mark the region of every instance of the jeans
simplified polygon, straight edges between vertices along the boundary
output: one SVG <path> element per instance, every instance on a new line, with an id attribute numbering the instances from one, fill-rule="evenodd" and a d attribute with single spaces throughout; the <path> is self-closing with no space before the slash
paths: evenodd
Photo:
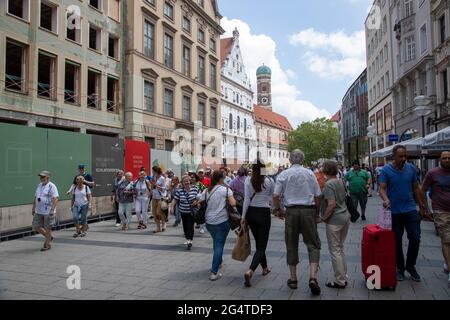
<path id="1" fill-rule="evenodd" d="M 392 228 L 395 234 L 396 239 L 397 269 L 400 271 L 409 270 L 415 266 L 419 251 L 421 232 L 420 226 L 421 220 L 419 213 L 416 211 L 406 213 L 392 214 Z M 405 264 L 403 250 L 403 235 L 406 228 L 407 236 L 409 241 L 407 255 L 406 266 Z"/>
<path id="2" fill-rule="evenodd" d="M 119 203 L 119 215 L 121 219 L 121 223 L 125 225 L 129 225 L 131 221 L 132 217 L 132 209 L 133 203 Z"/>
<path id="3" fill-rule="evenodd" d="M 87 218 L 88 208 L 88 204 L 82 206 L 78 206 L 74 205 L 72 209 L 72 213 L 73 221 L 75 225 L 81 224 L 82 225 L 87 225 Z M 81 214 L 81 219 L 80 217 Z"/>
<path id="4" fill-rule="evenodd" d="M 363 215 L 365 213 L 368 200 L 368 194 L 363 192 L 359 192 L 361 193 L 350 193 L 352 201 L 355 208 L 358 209 L 358 203 L 360 204 Z"/>
<path id="5" fill-rule="evenodd" d="M 214 251 L 211 272 L 217 274 L 222 263 L 223 259 L 223 252 L 226 240 L 230 230 L 230 224 L 228 220 L 218 225 L 214 225 L 206 224 L 207 229 L 211 235 L 213 240 L 213 247 Z"/>
<path id="6" fill-rule="evenodd" d="M 137 217 L 139 222 L 143 222 L 145 224 L 149 223 L 148 222 L 148 214 L 149 198 L 136 198 L 135 209 Z"/>
<path id="7" fill-rule="evenodd" d="M 180 216 L 182 217 L 183 229 L 185 236 L 186 240 L 191 240 L 192 242 L 194 235 L 194 219 L 191 213 L 184 213 Z"/>
<path id="8" fill-rule="evenodd" d="M 246 219 L 250 229 L 255 239 L 256 245 L 256 250 L 251 263 L 250 269 L 255 271 L 260 263 L 263 269 L 267 268 L 266 248 L 268 243 L 270 230 L 271 226 L 271 215 L 270 208 L 265 208 L 249 207 Z"/>

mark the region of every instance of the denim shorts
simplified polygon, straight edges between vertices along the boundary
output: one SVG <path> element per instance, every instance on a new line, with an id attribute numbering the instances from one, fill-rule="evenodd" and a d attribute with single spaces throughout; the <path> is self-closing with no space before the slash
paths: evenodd
<path id="1" fill-rule="evenodd" d="M 39 228 L 50 229 L 51 227 L 51 219 L 49 215 L 35 214 L 33 217 L 33 219 L 32 226 L 35 231 Z"/>

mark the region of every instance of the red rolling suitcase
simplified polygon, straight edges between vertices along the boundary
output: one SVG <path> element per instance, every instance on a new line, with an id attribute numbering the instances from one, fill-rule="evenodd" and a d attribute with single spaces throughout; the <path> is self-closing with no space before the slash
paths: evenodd
<path id="1" fill-rule="evenodd" d="M 362 250 L 362 270 L 367 280 L 372 274 L 371 272 L 367 273 L 370 266 L 376 266 L 380 267 L 381 275 L 381 289 L 395 289 L 397 285 L 396 270 L 396 242 L 394 233 L 390 230 L 381 229 L 378 225 L 368 225 L 364 228 L 361 248 Z"/>

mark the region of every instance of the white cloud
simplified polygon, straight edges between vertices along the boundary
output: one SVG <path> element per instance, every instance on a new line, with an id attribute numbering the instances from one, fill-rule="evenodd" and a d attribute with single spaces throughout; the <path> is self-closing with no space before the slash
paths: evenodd
<path id="1" fill-rule="evenodd" d="M 347 34 L 343 31 L 339 31 L 328 34 L 316 31 L 312 28 L 310 28 L 290 36 L 290 43 L 295 46 L 302 46 L 307 50 L 303 57 L 304 62 L 308 69 L 322 78 L 341 79 L 348 77 L 355 78 L 364 70 L 366 64 L 365 43 L 365 34 L 364 30 L 358 31 L 351 34 Z"/>
<path id="2" fill-rule="evenodd" d="M 326 109 L 316 107 L 312 102 L 300 99 L 301 92 L 296 86 L 289 83 L 289 79 L 295 79 L 296 73 L 292 70 L 283 70 L 276 55 L 277 46 L 275 41 L 269 36 L 262 34 L 252 34 L 250 26 L 246 23 L 237 19 L 229 19 L 225 17 L 221 20 L 221 25 L 226 31 L 223 37 L 231 37 L 233 30 L 237 27 L 240 34 L 240 44 L 246 70 L 251 80 L 253 89 L 256 90 L 256 69 L 263 64 L 269 66 L 272 70 L 272 81 L 273 107 L 274 111 L 286 116 L 294 128 L 303 122 L 315 120 L 320 117 L 332 117 Z"/>
<path id="3" fill-rule="evenodd" d="M 292 69 L 287 69 L 286 72 L 287 76 L 291 79 L 296 80 L 298 79 L 298 77 L 295 71 L 291 70 Z"/>

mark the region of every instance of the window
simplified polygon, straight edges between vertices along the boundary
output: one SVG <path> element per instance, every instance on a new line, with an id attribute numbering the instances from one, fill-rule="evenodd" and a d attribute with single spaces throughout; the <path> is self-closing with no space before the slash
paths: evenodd
<path id="1" fill-rule="evenodd" d="M 29 22 L 29 0 L 8 0 L 8 13 L 15 16 L 25 20 Z"/>
<path id="2" fill-rule="evenodd" d="M 385 118 L 385 130 L 388 131 L 392 129 L 392 108 L 391 103 L 384 108 Z"/>
<path id="3" fill-rule="evenodd" d="M 107 80 L 107 111 L 110 112 L 116 113 L 118 111 L 119 93 L 119 80 L 116 79 L 112 77 L 108 77 Z"/>
<path id="4" fill-rule="evenodd" d="M 199 29 L 198 30 L 198 39 L 201 43 L 205 43 L 205 32 L 203 30 Z"/>
<path id="5" fill-rule="evenodd" d="M 100 99 L 101 77 L 101 73 L 97 71 L 92 70 L 88 70 L 88 75 L 87 96 L 87 104 L 88 108 L 99 109 L 100 109 Z"/>
<path id="6" fill-rule="evenodd" d="M 109 0 L 109 14 L 108 12 L 109 17 L 116 21 L 120 22 L 120 0 Z"/>
<path id="7" fill-rule="evenodd" d="M 165 140 L 165 151 L 170 152 L 172 152 L 174 148 L 174 142 L 170 140 Z"/>
<path id="8" fill-rule="evenodd" d="M 199 81 L 201 84 L 205 84 L 205 59 L 203 56 L 199 56 L 198 59 L 198 69 Z"/>
<path id="9" fill-rule="evenodd" d="M 80 65 L 67 60 L 66 59 L 65 70 L 65 80 L 64 99 L 66 103 L 76 104 L 80 104 L 80 69 L 81 69 Z"/>
<path id="10" fill-rule="evenodd" d="M 206 126 L 206 120 L 205 107 L 205 103 L 203 102 L 199 102 L 198 107 L 198 122 L 199 120 L 202 124 L 202 126 Z"/>
<path id="11" fill-rule="evenodd" d="M 190 77 L 191 73 L 191 51 L 189 47 L 185 46 L 183 46 L 183 58 L 182 69 L 182 73 L 187 76 Z"/>
<path id="12" fill-rule="evenodd" d="M 379 110 L 376 114 L 377 120 L 377 134 L 379 135 L 383 134 L 384 130 L 383 125 L 383 110 Z"/>
<path id="13" fill-rule="evenodd" d="M 388 60 L 388 54 L 389 56 L 388 51 L 387 43 L 384 47 L 384 54 L 385 62 L 389 61 Z"/>
<path id="14" fill-rule="evenodd" d="M 412 36 L 407 38 L 406 37 L 405 46 L 405 51 L 406 49 L 405 56 L 405 61 L 407 62 L 412 60 L 415 59 L 415 46 L 414 37 Z"/>
<path id="15" fill-rule="evenodd" d="M 165 89 L 164 94 L 164 115 L 166 116 L 173 117 L 173 91 L 169 89 Z"/>
<path id="16" fill-rule="evenodd" d="M 183 20 L 182 24 L 183 30 L 189 33 L 191 32 L 191 22 L 189 18 L 185 16 L 183 16 Z"/>
<path id="17" fill-rule="evenodd" d="M 182 113 L 182 120 L 190 122 L 191 120 L 191 98 L 187 96 L 183 96 L 183 100 L 182 105 L 183 108 Z"/>
<path id="18" fill-rule="evenodd" d="M 211 38 L 210 41 L 210 49 L 214 52 L 216 52 L 216 43 L 215 39 Z"/>
<path id="19" fill-rule="evenodd" d="M 81 19 L 81 18 L 76 11 L 67 11 L 66 18 L 66 38 L 72 41 L 79 43 L 81 43 L 82 28 Z"/>
<path id="20" fill-rule="evenodd" d="M 237 121 L 236 119 L 237 125 L 237 130 L 239 131 L 241 128 L 241 123 L 240 118 L 241 117 L 237 116 Z"/>
<path id="21" fill-rule="evenodd" d="M 145 80 L 144 83 L 144 98 L 145 110 L 150 112 L 154 112 L 154 85 L 152 82 Z"/>
<path id="22" fill-rule="evenodd" d="M 444 100 L 447 100 L 449 98 L 448 81 L 448 73 L 446 69 L 442 72 L 443 82 L 442 82 L 443 84 Z"/>
<path id="23" fill-rule="evenodd" d="M 154 58 L 154 25 L 148 21 L 146 20 L 145 19 L 144 26 L 144 55 L 150 58 Z"/>
<path id="24" fill-rule="evenodd" d="M 248 132 L 247 131 L 247 120 L 248 119 L 244 118 L 244 133 Z"/>
<path id="25" fill-rule="evenodd" d="M 101 30 L 98 28 L 90 24 L 89 27 L 89 48 L 97 51 L 101 51 Z"/>
<path id="26" fill-rule="evenodd" d="M 170 19 L 173 20 L 174 16 L 174 10 L 172 5 L 166 1 L 164 4 L 164 15 Z"/>
<path id="27" fill-rule="evenodd" d="M 426 24 L 422 26 L 420 30 L 420 35 L 421 49 L 421 53 L 424 53 L 427 49 L 427 35 Z"/>
<path id="28" fill-rule="evenodd" d="M 229 117 L 229 130 L 232 130 L 233 128 L 233 116 L 230 112 Z"/>
<path id="29" fill-rule="evenodd" d="M 56 99 L 56 56 L 42 51 L 40 51 L 38 55 L 38 72 L 37 95 L 42 98 Z"/>
<path id="30" fill-rule="evenodd" d="M 210 127 L 213 128 L 217 128 L 217 107 L 215 106 L 211 106 L 210 111 Z"/>
<path id="31" fill-rule="evenodd" d="M 210 66 L 210 85 L 211 89 L 216 90 L 217 90 L 217 76 L 216 65 L 211 63 Z"/>
<path id="32" fill-rule="evenodd" d="M 413 10 L 413 1 L 411 0 L 405 0 L 405 18 L 410 16 L 411 14 L 412 16 Z"/>
<path id="33" fill-rule="evenodd" d="M 101 1 L 103 0 L 89 0 L 89 2 L 90 6 L 91 6 L 97 9 L 97 10 L 101 10 Z"/>
<path id="34" fill-rule="evenodd" d="M 387 31 L 387 18 L 385 15 L 383 18 L 383 33 L 384 35 Z"/>
<path id="35" fill-rule="evenodd" d="M 445 42 L 446 38 L 446 30 L 445 15 L 443 15 L 439 20 L 440 39 L 440 42 L 441 44 Z"/>
<path id="36" fill-rule="evenodd" d="M 169 68 L 173 68 L 173 38 L 169 35 L 166 32 L 164 35 L 164 62 L 165 66 Z"/>
<path id="37" fill-rule="evenodd" d="M 108 43 L 108 56 L 115 59 L 119 59 L 119 41 L 117 37 L 110 35 L 109 34 Z"/>
<path id="38" fill-rule="evenodd" d="M 5 89 L 19 91 L 24 93 L 26 89 L 27 65 L 27 47 L 21 44 L 7 40 L 6 47 L 5 82 Z"/>
<path id="39" fill-rule="evenodd" d="M 58 13 L 57 15 L 58 7 L 55 5 L 43 1 L 41 2 L 40 15 L 40 27 L 52 32 L 57 33 L 57 21 Z"/>
<path id="40" fill-rule="evenodd" d="M 146 0 L 146 3 L 147 1 L 150 5 L 155 6 L 155 1 L 157 0 Z"/>

